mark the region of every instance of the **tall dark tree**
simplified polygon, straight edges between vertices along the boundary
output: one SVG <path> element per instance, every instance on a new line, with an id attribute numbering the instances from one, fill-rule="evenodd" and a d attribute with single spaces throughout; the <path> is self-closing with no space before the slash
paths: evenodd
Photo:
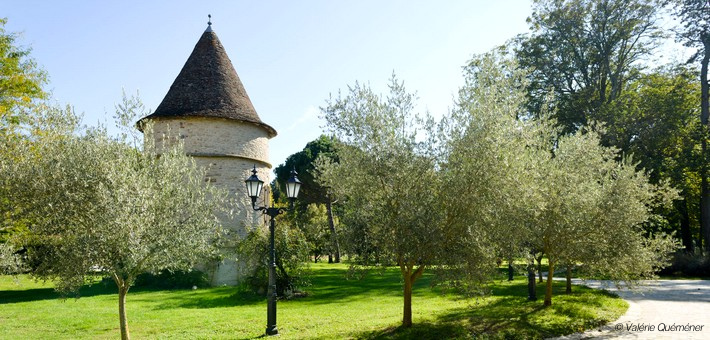
<path id="1" fill-rule="evenodd" d="M 332 254 L 336 263 L 340 263 L 340 245 L 336 228 L 333 210 L 333 204 L 337 202 L 329 188 L 324 186 L 316 180 L 317 176 L 316 171 L 314 166 L 319 157 L 323 157 L 331 161 L 337 161 L 337 150 L 333 139 L 323 135 L 317 139 L 308 143 L 303 150 L 288 157 L 285 163 L 275 168 L 276 180 L 279 189 L 285 188 L 285 181 L 289 178 L 291 170 L 295 168 L 298 173 L 298 177 L 304 184 L 301 188 L 298 203 L 304 212 L 308 205 L 313 203 L 320 204 L 325 204 L 327 210 L 328 224 L 331 235 Z"/>
<path id="2" fill-rule="evenodd" d="M 46 98 L 47 94 L 43 89 L 47 82 L 46 73 L 37 64 L 30 54 L 31 50 L 19 44 L 17 34 L 4 30 L 8 19 L 0 18 L 0 159 L 18 161 L 25 156 L 12 151 L 12 145 L 28 135 L 27 130 L 38 130 L 45 129 L 47 125 L 55 125 L 63 123 L 58 121 L 51 122 L 44 113 L 55 110 L 55 108 L 46 107 L 39 110 L 35 104 L 39 101 Z M 11 220 L 8 216 L 1 216 L 0 221 L 0 246 L 13 232 L 26 227 L 26 221 Z M 0 195 L 0 209 L 17 209 L 16 204 L 6 197 Z"/>
<path id="3" fill-rule="evenodd" d="M 17 44 L 17 34 L 6 31 L 4 27 L 8 20 L 0 17 L 0 137 L 5 139 L 22 123 L 27 123 L 28 116 L 25 110 L 36 99 L 46 98 L 46 93 L 42 88 L 47 82 L 46 74 L 30 56 L 30 50 Z"/>
<path id="4" fill-rule="evenodd" d="M 690 58 L 689 63 L 700 61 L 700 83 L 701 87 L 700 106 L 700 120 L 703 127 L 701 137 L 702 158 L 703 162 L 701 172 L 701 189 L 700 212 L 701 228 L 706 250 L 710 250 L 710 184 L 708 180 L 708 163 L 709 159 L 707 149 L 708 137 L 710 133 L 710 85 L 708 77 L 708 69 L 710 62 L 710 0 L 674 0 L 670 2 L 675 8 L 675 15 L 681 19 L 681 26 L 677 31 L 676 40 L 683 42 L 685 46 L 696 49 L 696 53 Z"/>
<path id="5" fill-rule="evenodd" d="M 671 230 L 678 231 L 686 251 L 693 252 L 698 219 L 700 188 L 700 170 L 702 166 L 700 150 L 699 131 L 700 123 L 697 118 L 700 110 L 696 102 L 701 90 L 696 82 L 697 72 L 684 65 L 670 65 L 640 76 L 637 80 L 630 82 L 618 99 L 602 111 L 607 123 L 605 136 L 607 143 L 617 147 L 627 154 L 632 154 L 639 167 L 649 172 L 651 182 L 656 183 L 668 180 L 672 186 L 679 190 L 683 199 L 675 202 L 673 209 L 661 213 L 669 219 Z"/>
<path id="6" fill-rule="evenodd" d="M 701 164 L 693 161 L 700 155 L 694 154 L 693 128 L 698 127 L 687 118 L 695 112 L 689 104 L 695 90 L 687 80 L 692 71 L 669 68 L 648 73 L 641 72 L 644 59 L 650 57 L 665 34 L 656 23 L 664 0 L 534 0 L 533 13 L 529 19 L 531 35 L 518 38 L 515 55 L 521 65 L 531 71 L 527 88 L 529 112 L 535 116 L 547 111 L 547 103 L 555 106 L 554 115 L 566 134 L 572 133 L 595 122 L 602 122 L 607 128 L 601 131 L 601 142 L 606 146 L 618 147 L 625 154 L 634 154 L 634 158 L 642 163 L 638 166 L 651 172 L 651 180 L 655 183 L 668 179 L 681 190 L 684 200 L 676 202 L 676 208 L 663 212 L 680 232 L 687 250 L 693 249 L 692 230 L 696 187 L 693 175 Z"/>
<path id="7" fill-rule="evenodd" d="M 618 98 L 627 82 L 637 75 L 636 63 L 649 55 L 657 44 L 662 32 L 656 24 L 660 2 L 656 0 L 534 0 L 533 13 L 528 20 L 532 34 L 519 38 L 516 50 L 518 60 L 521 66 L 531 69 L 530 82 L 528 86 L 529 108 L 533 114 L 539 114 L 550 90 L 554 93 L 558 120 L 566 133 L 573 132 L 593 120 L 599 120 L 598 113 L 600 108 Z"/>

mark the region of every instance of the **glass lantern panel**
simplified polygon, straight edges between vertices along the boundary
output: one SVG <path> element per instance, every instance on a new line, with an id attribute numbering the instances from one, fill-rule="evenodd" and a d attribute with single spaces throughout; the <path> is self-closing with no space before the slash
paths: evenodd
<path id="1" fill-rule="evenodd" d="M 259 196 L 263 186 L 263 181 L 258 180 L 253 180 L 250 178 L 251 179 L 246 181 L 247 190 L 247 194 L 251 197 L 257 197 Z"/>

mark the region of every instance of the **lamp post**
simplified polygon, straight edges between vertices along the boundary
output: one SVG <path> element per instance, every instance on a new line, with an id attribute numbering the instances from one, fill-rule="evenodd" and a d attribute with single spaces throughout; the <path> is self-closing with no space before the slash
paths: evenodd
<path id="1" fill-rule="evenodd" d="M 275 252 L 274 238 L 275 224 L 275 217 L 282 213 L 293 209 L 293 204 L 298 195 L 300 189 L 301 183 L 298 179 L 295 169 L 291 170 L 291 175 L 287 181 L 286 186 L 287 196 L 289 200 L 289 208 L 287 209 L 274 207 L 272 202 L 272 207 L 256 207 L 256 200 L 260 195 L 264 182 L 258 178 L 256 169 L 254 165 L 251 176 L 245 180 L 248 195 L 252 201 L 252 206 L 255 211 L 260 211 L 264 214 L 270 216 L 270 260 L 268 276 L 268 288 L 267 319 L 266 335 L 278 335 L 278 330 L 276 324 L 276 299 L 277 295 L 276 288 L 276 275 Z"/>

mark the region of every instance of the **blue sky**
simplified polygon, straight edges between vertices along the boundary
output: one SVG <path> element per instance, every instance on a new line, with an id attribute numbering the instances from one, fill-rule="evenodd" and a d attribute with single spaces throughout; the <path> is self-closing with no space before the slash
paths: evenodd
<path id="1" fill-rule="evenodd" d="M 458 87 L 462 85 L 461 68 L 473 54 L 484 52 L 527 30 L 526 18 L 530 12 L 530 0 L 470 1 L 325 1 L 62 1 L 6 0 L 0 6 L 0 15 L 8 18 L 7 30 L 21 33 L 20 44 L 32 48 L 32 55 L 49 74 L 53 96 L 60 104 L 71 104 L 77 112 L 84 113 L 85 124 L 94 125 L 100 121 L 112 126 L 111 116 L 124 88 L 130 94 L 138 91 L 147 108 L 154 110 L 163 98 L 207 25 L 207 13 L 212 15 L 213 28 L 223 44 L 261 119 L 280 133 L 270 143 L 271 162 L 276 166 L 321 134 L 323 122 L 319 120 L 319 107 L 324 106 L 327 98 L 357 81 L 368 83 L 378 92 L 384 92 L 389 78 L 394 71 L 409 90 L 417 92 L 419 108 L 439 116 L 451 106 Z"/>

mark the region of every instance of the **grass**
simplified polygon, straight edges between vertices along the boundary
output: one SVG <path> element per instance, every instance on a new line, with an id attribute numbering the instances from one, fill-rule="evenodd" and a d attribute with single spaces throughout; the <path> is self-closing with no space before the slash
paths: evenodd
<path id="1" fill-rule="evenodd" d="M 542 301 L 527 302 L 526 281 L 520 276 L 513 282 L 497 281 L 490 285 L 492 295 L 467 300 L 457 295 L 443 295 L 429 288 L 431 277 L 426 275 L 415 285 L 413 301 L 413 328 L 400 329 L 402 310 L 401 284 L 398 270 L 393 268 L 380 273 L 373 272 L 360 280 L 346 280 L 347 265 L 314 264 L 312 286 L 308 288 L 308 296 L 278 303 L 278 327 L 282 339 L 343 338 L 377 339 L 382 338 L 404 339 L 413 338 L 540 338 L 571 333 L 591 328 L 618 318 L 629 307 L 624 301 L 610 294 L 576 286 L 572 295 L 564 295 L 564 283 L 556 284 L 552 307 L 542 308 Z M 161 291 L 144 289 L 130 291 L 127 298 L 129 328 L 133 338 L 190 339 L 245 339 L 261 337 L 265 329 L 266 315 L 266 299 L 230 286 L 206 289 Z M 19 286 L 12 277 L 0 276 L 0 332 L 3 338 L 112 339 L 118 337 L 117 296 L 113 290 L 100 284 L 83 287 L 80 298 L 60 299 L 49 284 L 38 283 L 21 276 Z M 538 285 L 538 294 L 541 300 L 544 286 Z"/>

